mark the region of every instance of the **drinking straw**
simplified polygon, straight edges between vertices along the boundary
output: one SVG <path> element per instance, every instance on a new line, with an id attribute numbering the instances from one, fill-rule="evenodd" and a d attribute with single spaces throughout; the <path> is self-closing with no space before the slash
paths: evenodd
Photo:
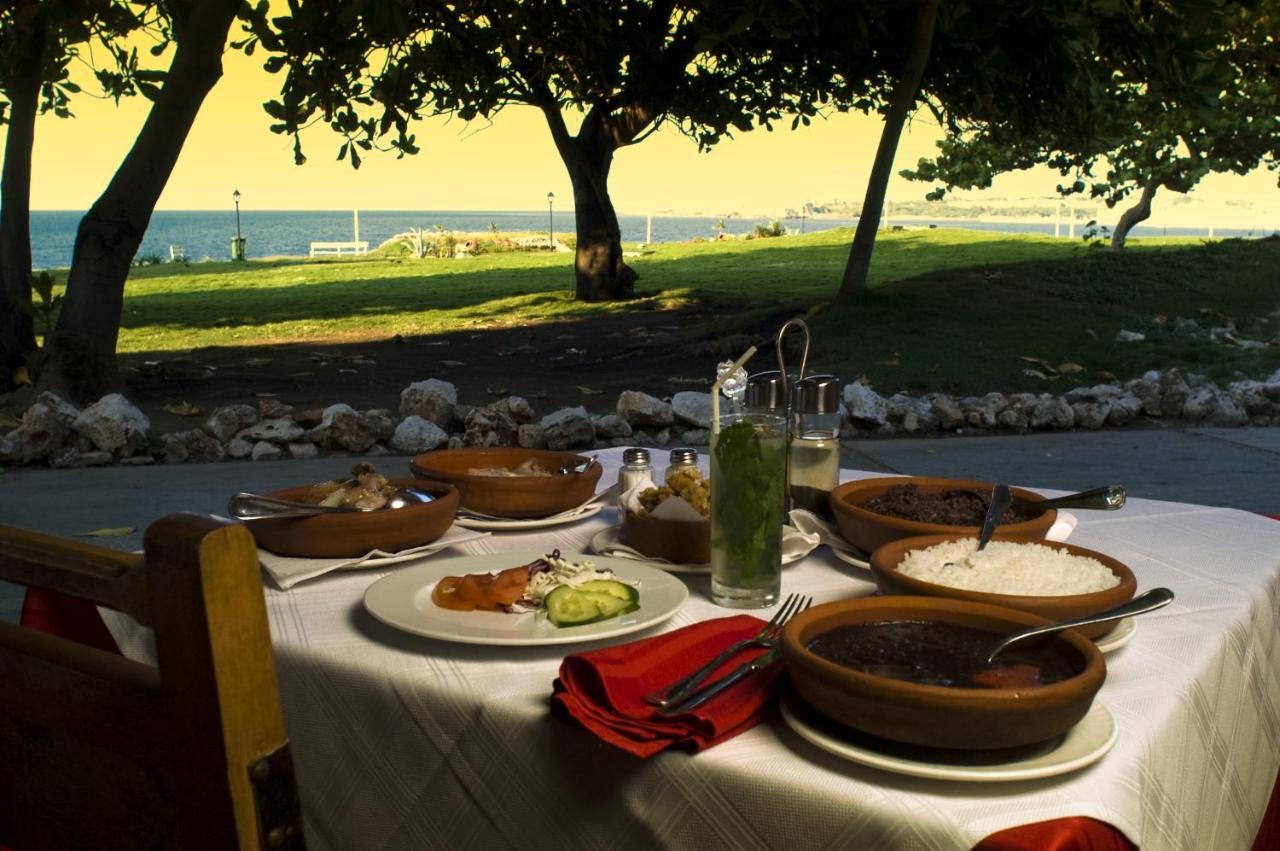
<path id="1" fill-rule="evenodd" d="M 756 354 L 757 350 L 756 346 L 751 346 L 728 370 L 724 371 L 723 376 L 717 379 L 711 387 L 713 415 L 712 417 L 711 430 L 713 436 L 718 434 L 720 429 L 719 414 L 719 399 L 721 384 L 728 377 L 732 375 L 752 357 Z"/>

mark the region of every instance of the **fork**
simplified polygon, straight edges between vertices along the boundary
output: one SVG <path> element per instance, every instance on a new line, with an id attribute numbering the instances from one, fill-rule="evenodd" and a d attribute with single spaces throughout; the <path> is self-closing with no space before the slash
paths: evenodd
<path id="1" fill-rule="evenodd" d="M 644 695 L 643 700 L 648 704 L 662 708 L 674 705 L 682 701 L 692 689 L 730 658 L 748 647 L 757 646 L 772 646 L 784 625 L 792 615 L 808 607 L 812 601 L 811 597 L 803 603 L 801 596 L 793 593 L 788 595 L 775 614 L 756 635 L 737 641 L 709 662 L 684 678 L 669 686 Z"/>
<path id="2" fill-rule="evenodd" d="M 688 692 L 678 700 L 669 701 L 657 710 L 664 715 L 669 715 L 685 713 L 701 705 L 730 687 L 754 673 L 772 666 L 780 657 L 781 647 L 775 634 L 774 638 L 759 642 L 768 649 L 765 653 L 750 661 L 741 665 L 729 674 L 704 687 Z M 808 608 L 812 602 L 812 596 L 800 601 L 797 607 L 777 627 L 778 632 L 792 616 Z"/>

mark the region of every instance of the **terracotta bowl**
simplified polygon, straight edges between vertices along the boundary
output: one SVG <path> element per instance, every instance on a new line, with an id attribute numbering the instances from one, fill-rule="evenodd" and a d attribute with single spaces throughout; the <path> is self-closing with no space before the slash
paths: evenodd
<path id="1" fill-rule="evenodd" d="M 882 495 L 893 485 L 915 484 L 922 492 L 935 493 L 959 489 L 976 491 L 989 495 L 994 484 L 969 480 L 923 477 L 898 477 L 871 478 L 841 484 L 830 495 L 830 505 L 841 535 L 850 543 L 868 553 L 889 542 L 908 537 L 938 534 L 978 534 L 980 527 L 954 526 L 906 520 L 878 514 L 860 506 L 867 499 Z M 1029 538 L 1043 538 L 1056 520 L 1057 511 L 1049 510 L 1027 521 L 999 526 L 1002 533 Z M 1044 496 L 1019 488 L 1009 488 L 1013 494 L 1027 499 L 1042 500 Z"/>
<path id="2" fill-rule="evenodd" d="M 782 649 L 794 688 L 802 698 L 821 713 L 846 726 L 890 740 L 940 748 L 972 750 L 1014 747 L 1047 740 L 1066 732 L 1085 715 L 1105 678 L 1105 662 L 1094 644 L 1078 634 L 1069 630 L 1050 640 L 1070 646 L 1083 660 L 1083 671 L 1074 677 L 1044 686 L 1024 688 L 964 688 L 917 684 L 861 672 L 819 657 L 805 648 L 814 637 L 836 627 L 860 622 L 894 620 L 930 620 L 1006 633 L 1045 622 L 1035 615 L 995 606 L 937 598 L 892 596 L 863 598 L 829 603 L 804 611 L 790 620 L 782 633 Z"/>
<path id="3" fill-rule="evenodd" d="M 460 494 L 460 506 L 476 512 L 507 518 L 530 518 L 543 517 L 573 508 L 589 500 L 595 493 L 602 471 L 601 464 L 594 464 L 584 472 L 544 477 L 515 477 L 472 475 L 466 471 L 476 468 L 515 468 L 533 457 L 543 467 L 554 471 L 567 465 L 584 463 L 588 457 L 570 452 L 513 448 L 460 448 L 433 451 L 413 457 L 410 464 L 413 475 L 425 479 L 447 482 L 455 486 Z"/>
<path id="4" fill-rule="evenodd" d="M 626 512 L 623 520 L 621 534 L 622 542 L 649 557 L 665 559 L 676 564 L 708 564 L 710 560 L 710 520 L 699 521 L 668 520 L 636 515 Z"/>
<path id="5" fill-rule="evenodd" d="M 245 524 L 262 548 L 281 555 L 314 558 L 355 558 L 376 549 L 393 552 L 427 544 L 439 538 L 452 524 L 459 502 L 458 490 L 448 483 L 410 479 L 392 479 L 390 484 L 402 487 L 413 487 L 435 493 L 438 497 L 431 502 L 398 509 L 324 514 L 307 517 L 252 520 Z M 271 498 L 300 501 L 311 486 L 302 486 L 268 493 Z"/>
<path id="6" fill-rule="evenodd" d="M 1039 596 L 999 594 L 953 588 L 920 580 L 900 573 L 895 569 L 909 551 L 972 535 L 933 535 L 894 541 L 879 548 L 871 555 L 870 564 L 878 588 L 882 594 L 904 594 L 988 604 L 1016 609 L 1056 621 L 1101 611 L 1121 604 L 1135 596 L 1136 579 L 1128 567 L 1117 560 L 1102 553 L 1067 543 L 1040 540 L 1035 543 L 1100 561 L 1121 579 L 1119 585 L 1107 590 L 1077 595 Z M 1079 632 L 1091 639 L 1103 635 L 1115 628 L 1114 621 L 1079 628 Z M 1006 540 L 1028 542 L 1026 538 L 999 533 L 992 537 L 996 541 Z"/>

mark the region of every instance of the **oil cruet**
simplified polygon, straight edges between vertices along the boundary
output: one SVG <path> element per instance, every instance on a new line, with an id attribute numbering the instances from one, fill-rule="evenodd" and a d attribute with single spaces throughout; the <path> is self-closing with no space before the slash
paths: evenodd
<path id="1" fill-rule="evenodd" d="M 823 518 L 831 519 L 829 498 L 839 479 L 840 387 L 837 379 L 830 375 L 815 375 L 799 379 L 792 387 L 791 406 L 791 422 L 788 447 L 788 492 L 792 508 L 806 509 Z"/>

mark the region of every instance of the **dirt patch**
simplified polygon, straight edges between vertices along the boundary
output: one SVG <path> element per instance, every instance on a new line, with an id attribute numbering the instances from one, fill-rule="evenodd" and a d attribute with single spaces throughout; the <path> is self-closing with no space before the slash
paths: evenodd
<path id="1" fill-rule="evenodd" d="M 120 360 L 127 387 L 124 394 L 150 416 L 157 432 L 191 429 L 204 418 L 171 414 L 163 408 L 188 402 L 206 414 L 217 407 L 272 396 L 301 410 L 342 402 L 359 409 L 398 408 L 400 390 L 413 382 L 435 377 L 456 384 L 462 404 L 480 405 L 509 394 L 527 397 L 540 415 L 568 406 L 583 405 L 593 414 L 613 411 L 619 392 L 638 389 L 663 398 L 682 390 L 708 390 L 717 361 L 738 356 L 749 344 L 764 346 L 784 317 L 764 314 L 731 318 L 716 305 L 704 303 L 676 310 L 644 310 L 568 322 L 330 344 L 313 343 L 195 349 L 190 351 L 124 355 Z"/>

